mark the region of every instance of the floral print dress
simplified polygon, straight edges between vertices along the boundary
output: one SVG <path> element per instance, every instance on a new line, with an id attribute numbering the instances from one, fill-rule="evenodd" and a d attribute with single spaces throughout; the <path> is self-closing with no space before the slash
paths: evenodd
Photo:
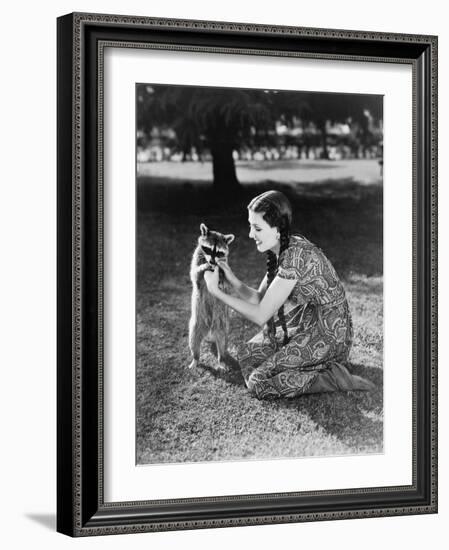
<path id="1" fill-rule="evenodd" d="M 353 334 L 351 317 L 344 289 L 331 263 L 319 248 L 303 237 L 294 235 L 290 239 L 289 247 L 280 255 L 277 276 L 286 279 L 295 279 L 297 283 L 283 306 L 289 340 L 287 344 L 283 345 L 284 333 L 279 318 L 275 317 L 275 337 L 269 339 L 266 328 L 249 341 L 238 347 L 237 356 L 248 390 L 259 398 L 293 397 L 308 393 L 344 390 L 370 390 L 375 387 L 372 383 L 360 377 L 350 374 L 344 364 L 347 360 L 352 343 Z"/>

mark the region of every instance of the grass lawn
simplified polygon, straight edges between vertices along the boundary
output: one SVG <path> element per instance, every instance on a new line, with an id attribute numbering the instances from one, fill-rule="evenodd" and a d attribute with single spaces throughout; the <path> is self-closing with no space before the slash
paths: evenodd
<path id="1" fill-rule="evenodd" d="M 308 183 L 301 178 L 295 186 L 290 170 L 287 181 L 262 181 L 268 172 L 259 171 L 259 178 L 243 185 L 242 191 L 234 196 L 217 197 L 209 183 L 158 174 L 152 177 L 142 176 L 138 179 L 137 294 L 137 459 L 138 464 L 334 455 L 383 452 L 383 376 L 382 188 L 380 183 L 358 182 L 356 176 Z M 189 370 L 188 327 L 191 288 L 189 277 L 190 260 L 202 222 L 219 231 L 237 235 L 231 246 L 230 263 L 239 278 L 256 287 L 265 274 L 265 256 L 258 253 L 253 242 L 248 239 L 246 205 L 253 196 L 271 187 L 283 190 L 293 202 L 295 220 L 294 229 L 319 245 L 332 261 L 345 286 L 353 317 L 355 337 L 350 357 L 350 370 L 373 381 L 377 389 L 371 393 L 349 392 L 310 395 L 288 400 L 260 401 L 249 394 L 238 371 L 222 374 L 215 372 L 216 360 L 208 344 L 203 344 L 201 369 Z M 230 354 L 234 353 L 237 343 L 254 335 L 259 328 L 237 314 L 231 313 Z"/>

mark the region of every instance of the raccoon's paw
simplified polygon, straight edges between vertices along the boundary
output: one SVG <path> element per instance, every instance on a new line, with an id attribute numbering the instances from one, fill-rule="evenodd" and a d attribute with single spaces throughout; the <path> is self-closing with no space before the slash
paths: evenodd
<path id="1" fill-rule="evenodd" d="M 189 369 L 196 368 L 198 365 L 198 360 L 194 359 L 193 359 L 191 363 L 190 363 L 188 367 Z"/>

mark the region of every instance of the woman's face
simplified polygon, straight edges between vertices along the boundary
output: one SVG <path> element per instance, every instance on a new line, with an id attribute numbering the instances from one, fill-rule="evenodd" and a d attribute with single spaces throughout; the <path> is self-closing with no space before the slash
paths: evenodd
<path id="1" fill-rule="evenodd" d="M 250 227 L 249 238 L 254 239 L 256 243 L 257 250 L 262 253 L 271 250 L 276 253 L 279 253 L 280 243 L 278 238 L 279 232 L 276 227 L 271 227 L 264 219 L 262 213 L 258 213 L 248 209 L 248 220 Z"/>

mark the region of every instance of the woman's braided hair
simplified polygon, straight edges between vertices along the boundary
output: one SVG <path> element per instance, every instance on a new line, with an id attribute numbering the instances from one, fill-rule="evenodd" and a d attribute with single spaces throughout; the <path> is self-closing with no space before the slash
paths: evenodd
<path id="1" fill-rule="evenodd" d="M 290 202 L 284 194 L 278 191 L 267 191 L 253 199 L 248 206 L 249 210 L 262 214 L 263 218 L 271 227 L 275 227 L 279 230 L 280 238 L 280 245 L 279 258 L 289 245 L 290 231 L 292 219 L 292 210 Z M 277 272 L 279 261 L 275 254 L 270 249 L 267 253 L 267 288 L 271 284 Z M 288 335 L 284 312 L 284 307 L 282 304 L 277 313 L 284 332 L 284 336 L 283 345 L 287 344 L 289 340 Z M 273 316 L 267 323 L 268 331 L 268 335 L 271 341 L 275 343 L 275 321 Z"/>

